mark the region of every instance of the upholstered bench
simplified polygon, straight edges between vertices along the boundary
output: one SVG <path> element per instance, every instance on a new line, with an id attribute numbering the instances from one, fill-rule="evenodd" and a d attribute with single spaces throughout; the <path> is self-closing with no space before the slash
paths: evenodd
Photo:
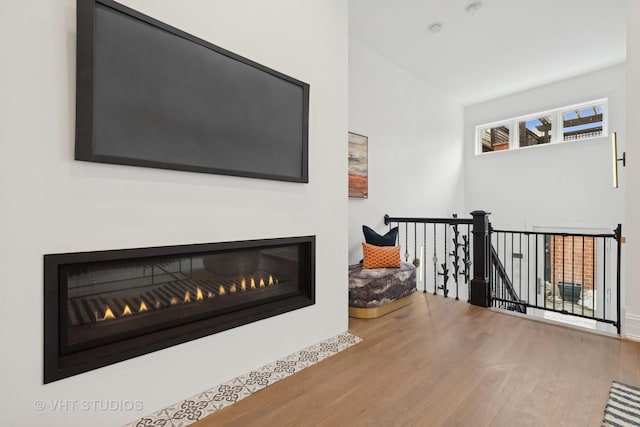
<path id="1" fill-rule="evenodd" d="M 402 262 L 400 268 L 385 268 L 363 269 L 362 264 L 349 265 L 349 316 L 359 318 L 376 318 L 410 304 L 412 295 L 416 290 L 416 268 L 410 263 Z"/>

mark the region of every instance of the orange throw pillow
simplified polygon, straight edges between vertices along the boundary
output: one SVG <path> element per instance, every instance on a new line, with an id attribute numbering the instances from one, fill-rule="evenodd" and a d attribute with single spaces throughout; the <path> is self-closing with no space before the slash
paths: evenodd
<path id="1" fill-rule="evenodd" d="M 400 246 L 376 246 L 362 242 L 363 254 L 363 269 L 388 268 L 397 268 L 401 267 L 400 250 Z"/>

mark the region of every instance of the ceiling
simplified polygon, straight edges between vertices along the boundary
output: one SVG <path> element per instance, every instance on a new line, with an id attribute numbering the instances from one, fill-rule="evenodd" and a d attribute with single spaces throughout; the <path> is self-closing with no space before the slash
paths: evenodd
<path id="1" fill-rule="evenodd" d="M 473 15 L 465 10 L 475 0 L 349 0 L 349 29 L 350 35 L 429 85 L 433 86 L 463 105 L 468 105 L 624 62 L 626 55 L 626 16 L 627 2 L 636 0 L 481 0 L 481 6 Z M 429 26 L 437 22 L 443 25 L 438 33 L 429 32 Z"/>

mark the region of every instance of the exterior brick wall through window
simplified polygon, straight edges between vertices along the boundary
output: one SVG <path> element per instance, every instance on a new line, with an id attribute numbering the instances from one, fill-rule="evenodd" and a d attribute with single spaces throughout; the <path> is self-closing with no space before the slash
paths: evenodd
<path id="1" fill-rule="evenodd" d="M 593 237 L 579 237 L 551 235 L 550 254 L 551 265 L 550 266 L 550 271 L 554 286 L 560 282 L 569 283 L 581 284 L 584 290 L 593 290 L 596 276 L 596 258 Z"/>

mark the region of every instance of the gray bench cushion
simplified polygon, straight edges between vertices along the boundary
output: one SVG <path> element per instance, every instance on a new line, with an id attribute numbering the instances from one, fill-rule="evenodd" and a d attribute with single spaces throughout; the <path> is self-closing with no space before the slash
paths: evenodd
<path id="1" fill-rule="evenodd" d="M 369 308 L 381 306 L 416 292 L 416 268 L 410 263 L 402 262 L 400 268 L 363 269 L 361 264 L 349 265 L 349 305 L 353 307 Z"/>

